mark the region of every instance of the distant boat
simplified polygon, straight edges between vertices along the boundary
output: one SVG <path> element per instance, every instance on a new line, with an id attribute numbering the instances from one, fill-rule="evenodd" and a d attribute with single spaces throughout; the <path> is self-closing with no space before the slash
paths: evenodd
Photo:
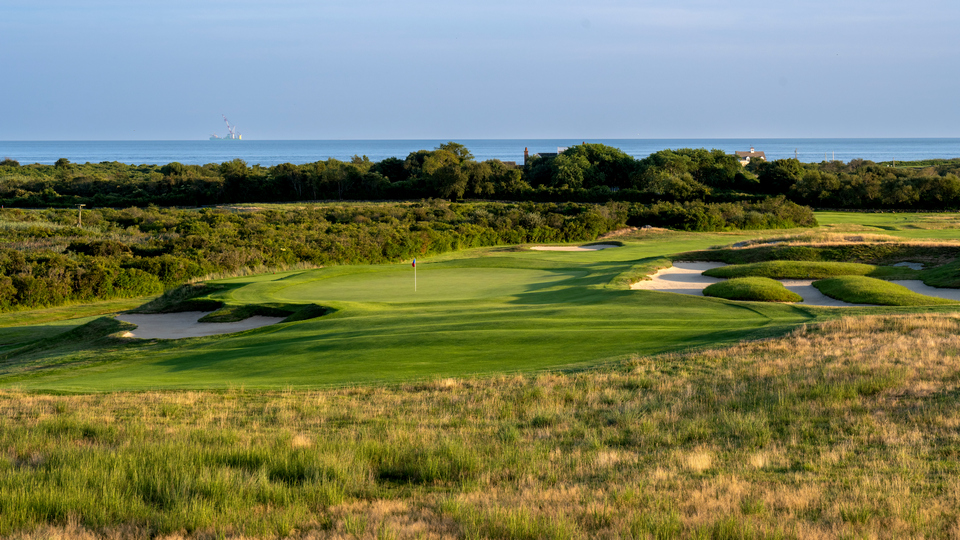
<path id="1" fill-rule="evenodd" d="M 242 140 L 242 135 L 238 133 L 235 126 L 231 126 L 225 115 L 222 115 L 223 119 L 226 124 L 228 131 L 227 137 L 221 137 L 216 134 L 211 135 L 209 139 L 210 140 L 226 141 L 229 140 Z"/>

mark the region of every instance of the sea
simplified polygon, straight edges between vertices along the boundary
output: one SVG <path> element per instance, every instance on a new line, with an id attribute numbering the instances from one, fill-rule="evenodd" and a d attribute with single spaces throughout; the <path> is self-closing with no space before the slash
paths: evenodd
<path id="1" fill-rule="evenodd" d="M 408 140 L 241 140 L 125 141 L 0 141 L 0 159 L 11 158 L 22 164 L 52 164 L 62 157 L 76 163 L 120 162 L 133 165 L 179 163 L 200 165 L 241 159 L 249 165 L 273 166 L 282 163 L 304 164 L 333 158 L 346 161 L 355 156 L 367 156 L 370 160 L 379 161 L 389 157 L 403 158 L 418 150 L 435 148 L 448 140 L 413 139 Z M 729 154 L 754 148 L 765 153 L 768 160 L 795 157 L 804 162 L 863 159 L 873 161 L 913 161 L 944 158 L 960 158 L 960 138 L 779 138 L 775 139 L 479 139 L 454 141 L 466 146 L 477 160 L 497 159 L 522 163 L 525 148 L 531 153 L 550 152 L 585 142 L 600 143 L 617 148 L 638 159 L 664 149 L 696 148 L 719 149 Z"/>

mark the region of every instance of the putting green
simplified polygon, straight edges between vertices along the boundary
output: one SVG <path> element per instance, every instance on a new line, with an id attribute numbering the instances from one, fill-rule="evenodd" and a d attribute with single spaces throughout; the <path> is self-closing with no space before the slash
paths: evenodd
<path id="1" fill-rule="evenodd" d="M 322 270 L 308 272 L 293 280 L 250 285 L 250 290 L 244 291 L 244 295 L 262 295 L 279 302 L 373 302 L 396 303 L 423 302 L 446 302 L 484 298 L 490 299 L 518 295 L 555 286 L 565 280 L 586 275 L 585 271 L 563 270 L 552 271 L 516 268 L 452 268 L 425 264 L 416 270 L 416 290 L 414 269 L 410 267 L 367 267 L 372 270 L 357 269 L 356 273 Z"/>
<path id="2" fill-rule="evenodd" d="M 281 388 L 395 382 L 443 377 L 590 366 L 629 357 L 726 344 L 780 334 L 803 323 L 819 320 L 833 312 L 798 306 L 745 303 L 651 291 L 632 291 L 610 286 L 621 275 L 670 254 L 734 242 L 766 233 L 714 234 L 670 233 L 625 242 L 621 248 L 590 252 L 540 252 L 510 248 L 486 248 L 428 258 L 417 262 L 418 291 L 413 291 L 414 272 L 409 263 L 373 266 L 344 266 L 218 280 L 225 287 L 210 296 L 231 305 L 282 303 L 317 304 L 334 308 L 333 312 L 320 318 L 281 324 L 234 334 L 177 340 L 88 341 L 86 345 L 65 343 L 19 356 L 0 367 L 0 386 L 47 391 L 101 391 L 200 388 Z"/>

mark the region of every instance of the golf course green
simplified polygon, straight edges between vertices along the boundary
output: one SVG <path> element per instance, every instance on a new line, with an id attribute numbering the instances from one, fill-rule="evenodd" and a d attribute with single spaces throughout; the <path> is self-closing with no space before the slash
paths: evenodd
<path id="1" fill-rule="evenodd" d="M 817 317 L 813 309 L 782 305 L 746 305 L 722 300 L 618 289 L 608 284 L 640 261 L 668 253 L 717 243 L 718 236 L 677 234 L 596 252 L 550 252 L 495 248 L 480 249 L 418 261 L 414 291 L 414 270 L 409 263 L 373 266 L 346 266 L 218 280 L 211 283 L 224 287 L 208 296 L 229 305 L 284 303 L 321 305 L 333 311 L 324 317 L 274 325 L 235 334 L 173 340 L 145 340 L 102 337 L 83 343 L 66 342 L 17 356 L 19 363 L 0 374 L 0 384 L 26 389 L 76 392 L 188 388 L 267 388 L 312 387 L 591 366 L 630 357 L 733 342 L 746 338 L 775 334 Z"/>
<path id="2" fill-rule="evenodd" d="M 796 326 L 837 316 L 831 309 L 792 305 L 753 303 L 623 288 L 622 277 L 674 254 L 756 238 L 765 232 L 688 233 L 664 231 L 625 238 L 622 247 L 597 251 L 536 251 L 516 246 L 467 250 L 418 260 L 416 270 L 408 262 L 386 265 L 342 266 L 213 280 L 214 290 L 203 297 L 229 306 L 317 305 L 328 309 L 322 317 L 272 325 L 237 333 L 185 339 L 133 339 L 122 337 L 133 325 L 90 316 L 89 308 L 78 307 L 75 320 L 67 316 L 25 318 L 18 324 L 0 324 L 0 353 L 7 360 L 0 368 L 0 387 L 37 391 L 80 392 L 169 389 L 250 388 L 307 388 L 436 379 L 471 375 L 587 368 L 632 357 L 721 345 L 781 334 Z M 847 313 L 897 308 L 845 308 Z M 30 345 L 29 335 L 43 336 L 41 341 Z"/>

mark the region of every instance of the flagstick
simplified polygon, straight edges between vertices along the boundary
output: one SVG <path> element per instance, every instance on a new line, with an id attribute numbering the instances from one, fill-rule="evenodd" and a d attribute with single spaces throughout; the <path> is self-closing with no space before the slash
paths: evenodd
<path id="1" fill-rule="evenodd" d="M 416 266 L 414 266 L 415 274 L 415 293 L 417 289 L 417 271 Z"/>

